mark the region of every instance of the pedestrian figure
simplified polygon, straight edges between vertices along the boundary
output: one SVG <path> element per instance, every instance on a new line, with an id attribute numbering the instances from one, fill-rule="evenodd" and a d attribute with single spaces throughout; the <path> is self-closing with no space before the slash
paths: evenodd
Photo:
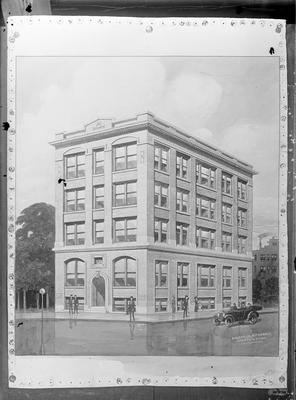
<path id="1" fill-rule="evenodd" d="M 135 309 L 135 302 L 133 296 L 131 296 L 128 302 L 127 310 L 130 317 L 130 323 L 132 320 L 135 321 L 135 315 L 134 317 Z"/>
<path id="2" fill-rule="evenodd" d="M 69 313 L 71 318 L 73 314 L 73 305 L 74 307 L 73 300 L 73 296 L 71 293 L 69 300 Z"/>
<path id="3" fill-rule="evenodd" d="M 74 297 L 74 316 L 75 314 L 77 318 L 78 315 L 79 304 L 79 300 L 76 294 Z"/>
<path id="4" fill-rule="evenodd" d="M 233 304 L 232 308 L 231 306 L 232 310 L 237 310 L 237 306 L 236 303 L 233 303 Z"/>
<path id="5" fill-rule="evenodd" d="M 197 312 L 199 308 L 199 305 L 198 298 L 196 295 L 194 298 L 194 312 Z"/>
<path id="6" fill-rule="evenodd" d="M 175 314 L 176 310 L 176 301 L 175 296 L 172 296 L 171 302 L 171 306 L 172 314 Z"/>
<path id="7" fill-rule="evenodd" d="M 183 300 L 182 303 L 183 314 L 183 318 L 186 318 L 188 315 L 188 307 L 189 297 L 186 295 Z"/>

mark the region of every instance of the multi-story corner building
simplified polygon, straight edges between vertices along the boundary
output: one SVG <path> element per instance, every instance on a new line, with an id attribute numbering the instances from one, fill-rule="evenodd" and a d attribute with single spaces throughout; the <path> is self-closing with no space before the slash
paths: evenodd
<path id="1" fill-rule="evenodd" d="M 174 295 L 178 310 L 185 295 L 189 296 L 192 311 L 194 297 L 198 296 L 198 309 L 219 309 L 232 303 L 243 304 L 252 300 L 252 179 L 254 172 L 252 166 L 180 130 L 148 113 L 124 120 L 99 119 L 86 125 L 83 130 L 57 134 L 52 144 L 56 150 L 56 234 L 55 253 L 56 275 L 56 312 L 67 309 L 70 294 L 77 295 L 84 310 L 102 312 L 125 312 L 128 298 L 132 295 L 136 300 L 137 313 L 171 312 L 171 300 Z M 66 179 L 66 186 L 57 182 L 60 177 Z"/>
<path id="2" fill-rule="evenodd" d="M 253 279 L 259 279 L 263 284 L 268 279 L 272 277 L 279 278 L 279 238 L 272 237 L 265 246 L 261 246 L 261 243 L 259 249 L 253 251 Z"/>

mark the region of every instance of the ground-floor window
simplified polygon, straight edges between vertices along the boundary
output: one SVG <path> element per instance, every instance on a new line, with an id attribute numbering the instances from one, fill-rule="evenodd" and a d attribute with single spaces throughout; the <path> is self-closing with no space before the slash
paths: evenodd
<path id="1" fill-rule="evenodd" d="M 155 311 L 158 312 L 163 312 L 167 311 L 167 305 L 168 301 L 167 298 L 156 298 L 155 301 Z"/>
<path id="2" fill-rule="evenodd" d="M 182 304 L 184 297 L 178 297 L 177 300 L 177 309 L 178 311 L 182 310 Z"/>
<path id="3" fill-rule="evenodd" d="M 213 297 L 205 297 L 201 298 L 202 297 L 198 298 L 198 301 L 200 305 L 200 309 L 202 310 L 206 310 L 215 309 L 215 298 Z"/>
<path id="4" fill-rule="evenodd" d="M 230 308 L 231 306 L 231 297 L 223 297 L 223 308 Z"/>
<path id="5" fill-rule="evenodd" d="M 77 297 L 78 299 L 79 304 L 78 308 L 79 310 L 83 310 L 84 308 L 84 297 Z M 65 299 L 65 309 L 68 310 L 69 310 L 69 308 L 70 296 L 66 296 Z M 73 297 L 73 309 L 74 307 L 74 295 Z"/>
<path id="6" fill-rule="evenodd" d="M 245 307 L 246 305 L 246 296 L 240 296 L 238 300 L 238 303 L 239 307 Z"/>
<path id="7" fill-rule="evenodd" d="M 127 312 L 127 308 L 128 302 L 130 298 L 131 297 L 114 297 L 113 300 L 113 311 L 120 312 Z M 136 298 L 134 298 L 135 304 L 136 302 Z"/>

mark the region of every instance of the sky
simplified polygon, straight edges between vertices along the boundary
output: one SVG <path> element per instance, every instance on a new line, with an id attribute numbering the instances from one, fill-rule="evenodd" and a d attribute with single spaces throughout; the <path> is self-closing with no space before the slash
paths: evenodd
<path id="1" fill-rule="evenodd" d="M 112 117 L 118 119 L 134 116 L 148 110 L 192 135 L 216 146 L 253 165 L 258 174 L 254 178 L 254 249 L 258 244 L 258 235 L 262 233 L 278 236 L 278 187 L 279 113 L 279 78 L 277 58 L 269 57 L 76 57 L 20 57 L 17 64 L 17 96 L 16 119 L 17 136 L 16 157 L 16 199 L 17 215 L 25 208 L 36 202 L 45 202 L 54 205 L 54 148 L 49 145 L 57 132 L 82 129 L 85 124 L 99 118 Z"/>

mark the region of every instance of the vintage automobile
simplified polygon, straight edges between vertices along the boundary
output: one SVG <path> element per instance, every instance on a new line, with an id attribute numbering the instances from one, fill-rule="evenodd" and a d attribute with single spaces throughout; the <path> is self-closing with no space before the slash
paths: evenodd
<path id="1" fill-rule="evenodd" d="M 223 323 L 228 327 L 232 326 L 235 322 L 242 323 L 243 321 L 247 321 L 251 324 L 255 324 L 258 321 L 259 315 L 258 311 L 262 309 L 262 306 L 258 305 L 247 305 L 246 307 L 236 308 L 232 308 L 226 309 L 221 312 L 217 313 L 214 317 L 214 322 L 217 326 Z"/>

